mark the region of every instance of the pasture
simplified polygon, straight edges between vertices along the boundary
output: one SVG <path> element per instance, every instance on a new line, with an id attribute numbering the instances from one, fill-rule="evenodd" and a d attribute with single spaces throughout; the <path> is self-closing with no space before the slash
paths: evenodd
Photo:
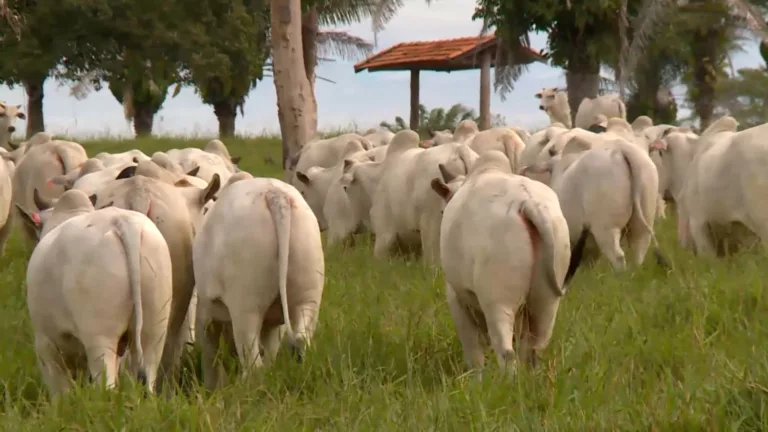
<path id="1" fill-rule="evenodd" d="M 441 272 L 402 258 L 379 262 L 373 258 L 370 239 L 365 238 L 353 247 L 326 248 L 326 281 L 317 332 L 304 364 L 298 364 L 283 349 L 275 366 L 209 395 L 200 388 L 197 352 L 187 356 L 182 387 L 172 396 L 145 397 L 139 387 L 124 379 L 115 393 L 82 386 L 51 406 L 36 363 L 24 289 L 27 252 L 15 233 L 0 263 L 0 381 L 3 393 L 0 430 L 75 430 L 441 430 L 768 430 L 768 297 L 764 281 L 768 279 L 768 260 L 760 249 L 713 262 L 696 257 L 677 246 L 674 212 L 668 207 L 666 220 L 657 223 L 656 235 L 675 268 L 669 275 L 657 266 L 649 253 L 646 265 L 617 275 L 603 258 L 594 268 L 581 267 L 561 304 L 553 337 L 536 371 L 521 367 L 513 381 L 503 378 L 489 349 L 485 377 L 480 383 L 465 373 L 461 348 L 448 311 Z M 257 176 L 281 177 L 279 139 L 226 140 L 232 156 L 242 156 L 241 168 Z M 82 141 L 90 156 L 102 151 L 117 152 L 137 148 L 145 152 L 204 145 L 207 140 L 149 139 L 124 141 Z M 277 164 L 264 163 L 268 154 Z"/>

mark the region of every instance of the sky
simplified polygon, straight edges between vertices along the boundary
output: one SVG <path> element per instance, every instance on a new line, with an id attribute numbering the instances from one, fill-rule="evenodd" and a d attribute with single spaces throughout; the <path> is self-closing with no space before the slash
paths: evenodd
<path id="1" fill-rule="evenodd" d="M 355 74 L 353 68 L 354 61 L 338 61 L 319 64 L 317 74 L 336 83 L 317 80 L 315 92 L 318 102 L 319 129 L 324 130 L 353 127 L 362 130 L 377 126 L 383 120 L 392 122 L 396 115 L 407 119 L 409 114 L 409 72 L 362 72 Z M 92 92 L 83 100 L 79 101 L 69 95 L 69 87 L 49 79 L 45 84 L 44 111 L 46 131 L 71 137 L 118 136 L 131 136 L 131 130 L 123 115 L 122 108 L 108 90 Z M 439 0 L 427 6 L 424 0 L 410 0 L 378 36 L 377 52 L 401 42 L 429 40 L 479 35 L 481 23 L 471 19 L 475 4 L 475 0 Z M 498 94 L 492 94 L 491 112 L 506 117 L 507 124 L 527 128 L 538 128 L 549 123 L 546 114 L 539 110 L 534 94 L 544 87 L 565 86 L 565 77 L 562 69 L 536 63 L 516 82 L 515 89 L 503 102 Z M 155 119 L 154 133 L 158 135 L 172 135 L 217 136 L 218 124 L 211 106 L 203 104 L 193 88 L 185 88 L 174 98 L 168 98 Z M 479 69 L 459 72 L 421 72 L 420 101 L 429 108 L 447 107 L 460 102 L 477 110 L 479 102 Z M 236 133 L 243 135 L 278 134 L 279 130 L 275 89 L 271 78 L 267 77 L 249 94 L 244 107 L 244 116 L 236 119 Z M 733 68 L 754 67 L 762 63 L 756 43 L 749 43 L 744 51 L 732 56 Z M 23 88 L 10 89 L 3 86 L 0 90 L 0 101 L 17 104 L 27 104 Z M 366 21 L 339 29 L 371 41 L 374 40 L 370 22 Z M 534 34 L 531 38 L 532 48 L 546 49 L 546 34 Z M 674 89 L 680 105 L 684 89 Z M 24 122 L 19 120 L 16 125 L 17 130 L 24 131 Z"/>

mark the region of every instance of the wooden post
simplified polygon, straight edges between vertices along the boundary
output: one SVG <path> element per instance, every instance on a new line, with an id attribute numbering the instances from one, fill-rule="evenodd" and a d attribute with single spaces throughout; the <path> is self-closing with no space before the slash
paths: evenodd
<path id="1" fill-rule="evenodd" d="M 485 130 L 490 129 L 491 125 L 490 102 L 491 93 L 490 88 L 490 77 L 491 55 L 490 50 L 486 50 L 480 54 L 480 64 L 481 68 L 480 75 L 480 97 L 479 101 L 480 123 L 478 126 L 480 130 Z"/>
<path id="2" fill-rule="evenodd" d="M 411 69 L 410 88 L 410 121 L 409 125 L 410 129 L 418 133 L 419 127 L 419 107 L 420 97 L 419 93 L 420 89 L 420 71 L 417 69 Z"/>

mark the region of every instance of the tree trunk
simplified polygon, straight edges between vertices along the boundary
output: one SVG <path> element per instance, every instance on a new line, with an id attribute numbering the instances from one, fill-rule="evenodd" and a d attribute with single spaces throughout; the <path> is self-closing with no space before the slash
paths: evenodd
<path id="1" fill-rule="evenodd" d="M 133 125 L 136 138 L 137 137 L 144 137 L 151 136 L 153 127 L 154 115 L 155 114 L 152 108 L 149 104 L 143 104 L 133 99 L 133 107 L 132 105 L 133 113 Z"/>
<path id="2" fill-rule="evenodd" d="M 283 167 L 288 168 L 287 163 L 301 148 L 310 138 L 310 121 L 315 114 L 311 101 L 312 88 L 307 78 L 304 65 L 302 41 L 302 28 L 301 4 L 300 0 L 270 0 L 271 14 L 271 25 L 273 69 L 273 80 L 276 92 L 283 144 Z"/>
<path id="3" fill-rule="evenodd" d="M 598 59 L 591 58 L 586 52 L 586 48 L 577 52 L 573 52 L 568 61 L 566 73 L 566 80 L 569 104 L 571 111 L 571 119 L 575 127 L 575 119 L 579 106 L 584 98 L 594 98 L 598 96 L 600 77 L 600 63 Z"/>
<path id="4" fill-rule="evenodd" d="M 479 130 L 487 130 L 491 128 L 490 98 L 491 94 L 491 53 L 487 50 L 481 54 L 480 90 L 479 109 L 480 119 Z"/>
<path id="5" fill-rule="evenodd" d="M 219 123 L 219 139 L 224 138 L 233 137 L 235 134 L 235 124 L 237 112 L 237 107 L 228 101 L 213 104 L 215 114 Z"/>
<path id="6" fill-rule="evenodd" d="M 316 67 L 318 62 L 317 55 L 317 37 L 319 28 L 318 17 L 318 13 L 316 7 L 312 7 L 302 18 L 302 39 L 303 57 L 305 72 L 310 85 L 309 102 L 314 109 L 308 114 L 309 128 L 308 132 L 310 139 L 317 133 L 318 121 L 317 101 L 314 92 L 314 85 L 316 81 Z"/>
<path id="7" fill-rule="evenodd" d="M 36 79 L 28 79 L 23 82 L 25 90 L 27 94 L 27 109 L 26 134 L 27 139 L 36 133 L 41 132 L 45 130 L 44 124 L 43 103 L 44 91 L 43 87 L 47 76 Z"/>
<path id="8" fill-rule="evenodd" d="M 418 133 L 423 125 L 420 124 L 420 69 L 411 69 L 410 86 L 410 111 L 409 128 Z"/>
<path id="9" fill-rule="evenodd" d="M 712 41 L 718 41 L 721 36 L 718 29 L 708 28 L 696 33 L 691 47 L 693 54 L 693 85 L 691 97 L 695 114 L 700 120 L 700 128 L 702 132 L 712 123 L 715 106 L 715 89 L 717 81 L 717 72 L 716 61 L 718 57 L 717 44 Z"/>

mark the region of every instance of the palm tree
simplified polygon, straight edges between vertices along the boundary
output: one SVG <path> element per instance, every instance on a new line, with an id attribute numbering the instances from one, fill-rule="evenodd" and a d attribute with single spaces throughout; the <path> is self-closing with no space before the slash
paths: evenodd
<path id="1" fill-rule="evenodd" d="M 314 108 L 310 115 L 310 135 L 317 135 L 317 102 L 314 95 L 314 85 L 316 78 L 316 67 L 319 61 L 326 60 L 331 56 L 347 60 L 355 59 L 371 54 L 374 45 L 363 39 L 342 31 L 320 30 L 321 25 L 334 27 L 349 24 L 360 21 L 370 16 L 372 9 L 372 0 L 308 0 L 302 2 L 303 15 L 302 20 L 302 47 L 305 72 L 310 84 L 311 104 Z"/>
<path id="2" fill-rule="evenodd" d="M 632 40 L 628 44 L 625 39 L 622 43 L 628 46 L 627 54 L 619 61 L 617 74 L 624 85 L 639 75 L 639 65 L 647 54 L 647 49 L 659 24 L 672 17 L 683 45 L 689 47 L 688 57 L 691 62 L 687 67 L 689 86 L 689 98 L 693 105 L 693 111 L 699 119 L 702 130 L 710 124 L 714 115 L 717 83 L 721 78 L 724 65 L 730 51 L 736 48 L 739 34 L 747 30 L 763 41 L 768 41 L 768 29 L 763 19 L 757 11 L 757 7 L 766 8 L 765 0 L 754 0 L 751 4 L 744 0 L 646 0 L 636 17 L 629 25 L 633 31 Z"/>
<path id="3" fill-rule="evenodd" d="M 477 113 L 472 109 L 460 103 L 452 105 L 447 111 L 443 108 L 436 108 L 429 110 L 422 104 L 419 105 L 420 127 L 417 132 L 424 138 L 431 138 L 431 131 L 454 130 L 461 121 L 470 120 L 478 121 Z M 393 132 L 408 129 L 406 122 L 402 117 L 398 116 L 394 118 L 394 123 L 389 123 L 385 121 L 381 122 L 380 126 L 387 128 Z"/>

